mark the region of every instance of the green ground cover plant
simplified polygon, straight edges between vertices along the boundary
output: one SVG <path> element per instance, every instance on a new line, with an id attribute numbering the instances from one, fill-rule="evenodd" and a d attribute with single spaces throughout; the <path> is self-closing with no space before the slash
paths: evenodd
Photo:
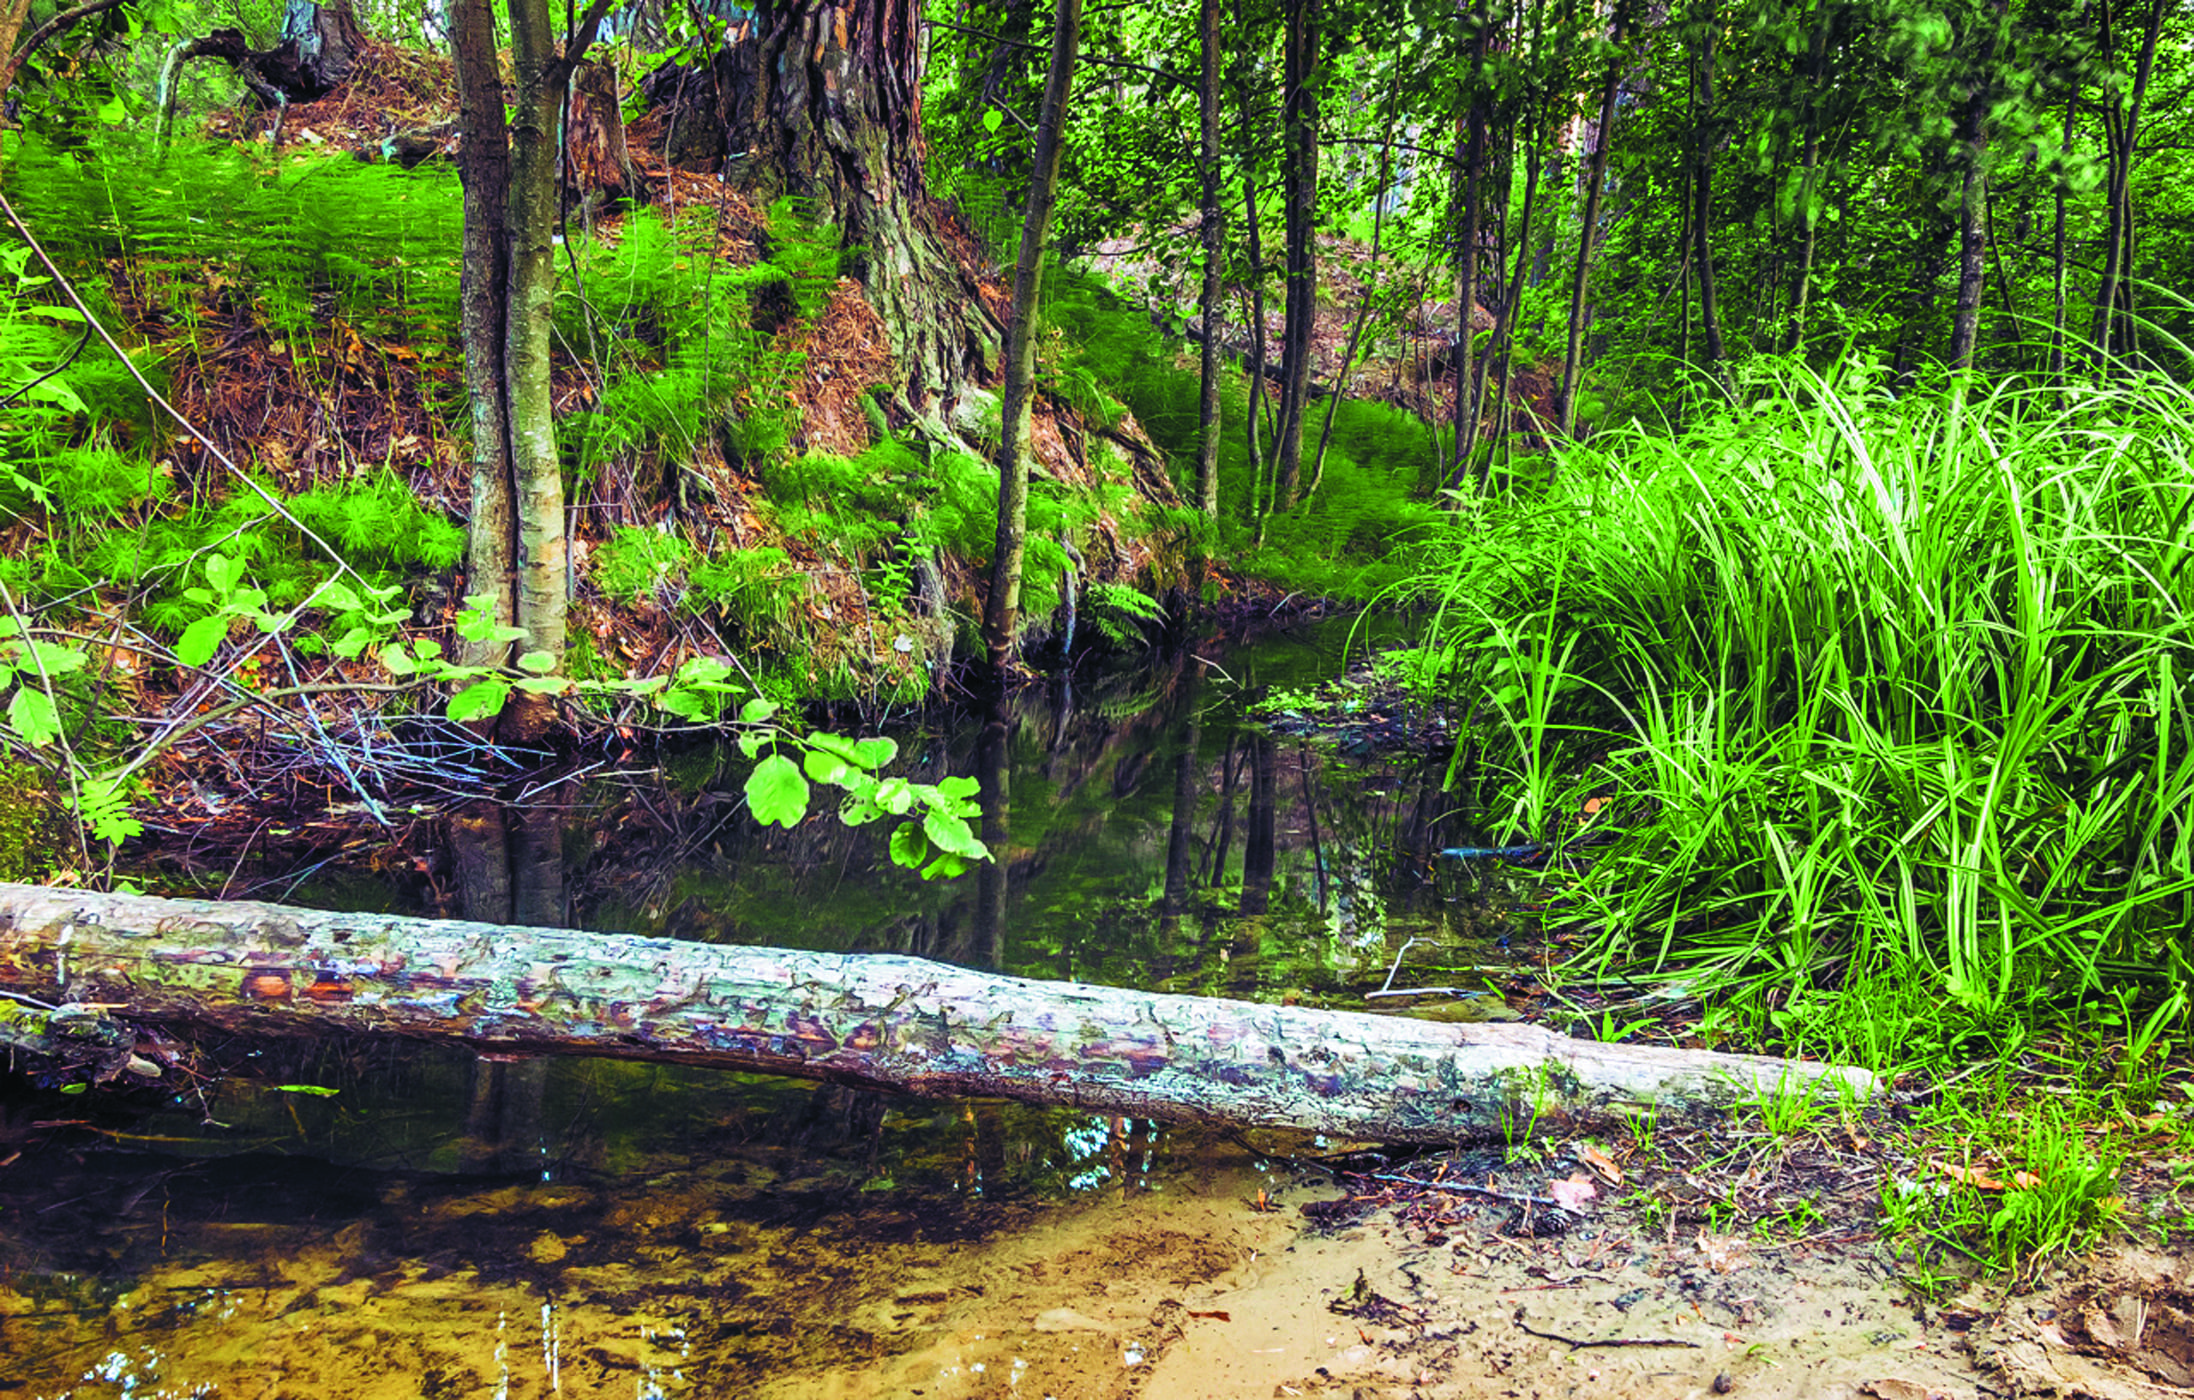
<path id="1" fill-rule="evenodd" d="M 1782 1036 L 1883 1065 L 1901 1042 L 1826 1028 L 1830 1017 L 1794 1015 L 1808 991 L 1910 979 L 1980 1025 L 2119 987 L 2152 1008 L 2185 983 L 2194 733 L 2187 714 L 2194 403 L 2179 385 L 2143 381 L 2076 393 L 1959 383 L 1898 399 L 1859 361 L 1825 378 L 1797 365 L 1768 365 L 1678 436 L 1613 430 L 1566 454 L 1551 484 L 1501 503 L 1473 502 L 1423 553 L 1418 587 L 1435 606 L 1455 692 L 1477 698 L 1454 773 L 1498 839 L 1563 843 L 1575 834 L 1584 798 L 1596 795 L 1622 836 L 1589 860 L 1550 864 L 1555 923 L 1586 932 L 1595 971 L 1698 969 L 1784 996 Z"/>

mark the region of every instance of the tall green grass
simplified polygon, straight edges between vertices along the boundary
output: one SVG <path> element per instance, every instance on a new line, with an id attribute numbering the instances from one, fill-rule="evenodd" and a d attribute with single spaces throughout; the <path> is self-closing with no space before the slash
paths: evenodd
<path id="1" fill-rule="evenodd" d="M 1453 774 L 1501 838 L 1573 841 L 1588 797 L 1620 838 L 1567 865 L 1553 918 L 1588 931 L 1594 967 L 1706 967 L 1799 997 L 1854 980 L 1912 985 L 1985 1025 L 2038 997 L 2093 998 L 2194 980 L 2185 946 L 2194 915 L 2194 725 L 2189 719 L 2194 607 L 2194 395 L 2165 381 L 2083 392 L 1959 385 L 1897 400 L 1859 363 L 1825 379 L 1797 365 L 1767 368 L 1678 436 L 1615 430 L 1567 452 L 1552 483 L 1530 499 L 1464 501 L 1456 526 L 1419 555 L 1418 589 L 1434 599 L 1451 688 L 1474 713 Z"/>

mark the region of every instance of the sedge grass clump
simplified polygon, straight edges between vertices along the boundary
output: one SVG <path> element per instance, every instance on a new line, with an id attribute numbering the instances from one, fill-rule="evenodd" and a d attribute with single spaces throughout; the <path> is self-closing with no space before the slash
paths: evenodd
<path id="1" fill-rule="evenodd" d="M 1833 985 L 1859 967 L 1890 968 L 1981 1020 L 2017 1014 L 2037 996 L 2084 995 L 2131 968 L 2149 1003 L 2170 995 L 2171 950 L 2194 914 L 2194 740 L 2186 644 L 2194 612 L 2186 521 L 2194 514 L 2194 401 L 2182 387 L 2155 382 L 2075 394 L 1955 383 L 1933 394 L 1893 398 L 1857 363 L 1828 380 L 1792 365 L 1761 372 L 1679 437 L 1616 429 L 1567 454 L 1546 489 L 1428 540 L 1418 588 L 1438 609 L 1433 643 L 1458 654 L 1472 800 L 1501 837 L 1563 842 L 1564 789 L 1610 792 L 1623 836 L 1576 877 L 1562 921 L 1590 929 L 1595 966 L 1705 964 L 1785 988 Z"/>

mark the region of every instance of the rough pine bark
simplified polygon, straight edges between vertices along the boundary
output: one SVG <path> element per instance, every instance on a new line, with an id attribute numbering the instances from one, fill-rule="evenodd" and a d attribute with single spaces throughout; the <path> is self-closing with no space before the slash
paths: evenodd
<path id="1" fill-rule="evenodd" d="M 715 61 L 716 94 L 727 150 L 764 195 L 788 194 L 811 201 L 816 214 L 836 225 L 851 256 L 849 266 L 892 335 L 909 407 L 919 409 L 955 395 L 967 381 L 991 372 L 1001 329 L 949 247 L 945 211 L 927 189 L 920 121 L 927 27 L 919 0 L 792 0 L 758 8 L 747 40 L 725 46 Z"/>

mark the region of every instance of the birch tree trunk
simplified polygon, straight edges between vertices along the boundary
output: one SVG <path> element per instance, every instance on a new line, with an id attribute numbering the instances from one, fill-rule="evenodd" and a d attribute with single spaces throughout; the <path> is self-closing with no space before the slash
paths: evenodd
<path id="1" fill-rule="evenodd" d="M 115 1006 L 137 1020 L 182 1023 L 242 1034 L 392 1035 L 457 1043 L 491 1054 L 585 1054 L 774 1073 L 929 1096 L 992 1096 L 1136 1116 L 1287 1128 L 1348 1138 L 1435 1144 L 1603 1129 L 1648 1113 L 1666 1126 L 1766 1096 L 1816 1092 L 1869 1096 L 1878 1086 L 1864 1071 L 1820 1064 L 1577 1040 L 1515 1023 L 1458 1024 L 1017 979 L 898 955 L 818 954 L 481 923 L 311 911 L 251 902 L 183 901 L 0 884 L 0 985 L 46 1001 Z"/>

